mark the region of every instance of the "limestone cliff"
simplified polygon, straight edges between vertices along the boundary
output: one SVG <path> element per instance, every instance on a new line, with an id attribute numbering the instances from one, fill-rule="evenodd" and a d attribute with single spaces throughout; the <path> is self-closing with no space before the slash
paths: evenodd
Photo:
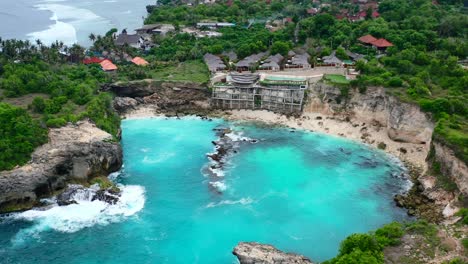
<path id="1" fill-rule="evenodd" d="M 430 145 L 432 134 L 434 127 L 429 115 L 421 111 L 417 105 L 403 102 L 392 96 L 386 94 L 385 89 L 380 87 L 369 87 L 365 93 L 352 90 L 346 95 L 339 88 L 320 82 L 311 86 L 309 102 L 305 107 L 305 111 L 320 112 L 327 114 L 347 114 L 360 120 L 364 120 L 369 122 L 376 121 L 387 128 L 388 137 L 396 141 Z"/>
<path id="2" fill-rule="evenodd" d="M 458 190 L 448 191 L 437 184 L 437 178 L 430 173 L 421 173 L 417 180 L 416 190 L 412 193 L 418 193 L 424 195 L 423 199 L 417 198 L 403 201 L 398 203 L 413 210 L 416 205 L 426 207 L 424 200 L 437 206 L 436 211 L 446 217 L 450 217 L 457 211 L 457 207 L 463 206 L 456 202 L 458 194 L 462 193 L 464 197 L 468 197 L 468 169 L 466 163 L 457 158 L 447 146 L 433 139 L 432 135 L 435 125 L 428 114 L 421 111 L 418 105 L 404 102 L 394 96 L 387 94 L 385 89 L 380 87 L 370 87 L 363 93 L 352 89 L 345 91 L 339 88 L 322 82 L 319 82 L 310 86 L 309 100 L 304 108 L 304 112 L 318 112 L 328 115 L 340 115 L 348 118 L 367 122 L 378 123 L 385 128 L 389 138 L 395 141 L 420 144 L 428 154 L 430 149 L 432 157 L 427 159 L 428 167 L 432 167 L 434 161 L 440 164 L 441 173 L 455 183 Z"/>
<path id="3" fill-rule="evenodd" d="M 270 245 L 263 244 L 252 242 L 241 242 L 234 248 L 233 253 L 238 259 L 241 264 L 310 264 L 314 263 L 304 256 L 291 253 L 286 253 L 281 251 Z"/>
<path id="4" fill-rule="evenodd" d="M 35 150 L 29 163 L 9 171 L 0 172 L 0 212 L 27 209 L 35 205 L 39 198 L 51 195 L 56 191 L 64 188 L 69 181 L 84 182 L 95 176 L 106 176 L 110 173 L 118 170 L 122 164 L 122 150 L 119 144 L 111 142 L 112 136 L 96 127 L 88 121 L 82 121 L 74 125 L 49 130 L 49 142 Z"/>

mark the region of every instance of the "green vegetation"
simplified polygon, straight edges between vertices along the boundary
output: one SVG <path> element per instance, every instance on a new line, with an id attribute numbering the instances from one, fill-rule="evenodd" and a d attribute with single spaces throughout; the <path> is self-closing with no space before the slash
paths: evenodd
<path id="1" fill-rule="evenodd" d="M 349 79 L 348 81 L 344 75 L 334 74 L 327 74 L 324 76 L 325 80 L 326 80 L 334 84 L 343 85 L 349 84 L 350 83 Z"/>
<path id="2" fill-rule="evenodd" d="M 48 47 L 38 41 L 36 46 L 26 41 L 6 40 L 0 40 L 0 90 L 3 94 L 0 113 L 0 170 L 13 168 L 14 166 L 23 164 L 30 159 L 30 155 L 35 148 L 47 141 L 47 127 L 52 128 L 64 126 L 69 122 L 76 122 L 84 118 L 89 118 L 99 127 L 109 132 L 115 136 L 120 126 L 120 119 L 113 111 L 111 105 L 112 95 L 99 92 L 100 84 L 112 81 L 110 76 L 106 74 L 96 65 L 88 66 L 80 65 L 73 63 L 81 60 L 84 50 L 76 45 L 69 49 L 65 49 L 61 43 L 56 43 Z M 61 56 L 59 51 L 64 49 L 69 52 L 69 56 Z"/>
<path id="3" fill-rule="evenodd" d="M 26 162 L 30 159 L 30 153 L 38 146 L 46 142 L 47 138 L 46 130 L 40 126 L 38 122 L 32 119 L 28 114 L 26 110 L 3 103 L 0 103 L 0 170 L 11 169 L 18 164 L 22 164 Z"/>
<path id="4" fill-rule="evenodd" d="M 463 208 L 455 215 L 463 217 L 462 218 L 461 223 L 465 225 L 468 225 L 468 208 Z"/>
<path id="5" fill-rule="evenodd" d="M 120 80 L 125 81 L 147 79 L 152 79 L 166 81 L 188 81 L 203 84 L 209 83 L 209 72 L 204 62 L 197 60 L 193 61 L 187 61 L 179 63 L 175 62 L 158 62 L 152 63 L 144 68 L 139 66 L 131 65 L 120 67 L 118 71 Z"/>
<path id="6" fill-rule="evenodd" d="M 341 243 L 338 256 L 328 261 L 324 262 L 324 264 L 340 264 L 357 263 L 355 264 L 364 263 L 373 264 L 384 263 L 383 249 L 387 246 L 394 246 L 400 244 L 400 239 L 404 234 L 404 227 L 402 224 L 394 222 L 384 226 L 373 233 L 367 234 L 353 234 L 349 236 Z"/>

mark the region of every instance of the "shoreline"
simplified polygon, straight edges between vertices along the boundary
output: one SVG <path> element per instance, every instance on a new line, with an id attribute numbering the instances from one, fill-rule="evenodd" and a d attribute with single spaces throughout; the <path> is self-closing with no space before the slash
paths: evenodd
<path id="1" fill-rule="evenodd" d="M 346 120 L 335 116 L 317 113 L 305 112 L 299 117 L 290 117 L 265 110 L 232 110 L 226 111 L 212 110 L 202 114 L 202 116 L 224 119 L 228 121 L 244 122 L 258 122 L 269 125 L 276 126 L 280 126 L 312 132 L 316 132 L 332 136 L 342 137 L 368 146 L 383 151 L 391 156 L 396 158 L 408 167 L 408 165 L 417 169 L 424 173 L 427 169 L 426 158 L 429 150 L 429 146 L 420 144 L 397 142 L 389 138 L 385 127 L 381 127 L 377 125 L 369 124 L 364 121 L 357 119 Z M 154 105 L 143 105 L 120 116 L 124 119 L 140 119 L 162 117 L 171 117 L 176 116 L 166 112 L 162 111 Z M 385 144 L 385 148 L 378 148 L 381 142 Z"/>

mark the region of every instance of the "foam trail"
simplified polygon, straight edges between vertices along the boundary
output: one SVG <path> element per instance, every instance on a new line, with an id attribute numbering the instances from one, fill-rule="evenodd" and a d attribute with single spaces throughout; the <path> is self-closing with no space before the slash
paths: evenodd
<path id="1" fill-rule="evenodd" d="M 80 194 L 74 197 L 78 204 L 73 204 L 66 206 L 56 206 L 46 210 L 41 210 L 35 209 L 11 215 L 15 219 L 28 221 L 34 224 L 30 227 L 19 231 L 12 240 L 13 245 L 21 245 L 31 237 L 38 238 L 40 233 L 51 230 L 67 233 L 72 233 L 96 225 L 107 225 L 111 223 L 119 222 L 130 216 L 134 215 L 143 209 L 145 202 L 144 188 L 140 186 L 124 186 L 122 185 L 118 187 L 122 190 L 121 198 L 114 206 L 100 200 L 90 201 L 90 197 L 84 194 Z"/>
<path id="2" fill-rule="evenodd" d="M 252 198 L 248 197 L 246 198 L 242 198 L 238 200 L 232 201 L 234 200 L 224 200 L 218 203 L 216 203 L 212 202 L 207 205 L 206 208 L 211 208 L 224 205 L 229 205 L 240 204 L 245 205 L 250 204 L 254 202 Z"/>
<path id="3" fill-rule="evenodd" d="M 216 189 L 220 192 L 222 192 L 226 190 L 227 190 L 227 186 L 224 182 L 220 181 L 216 181 L 212 182 L 209 182 L 209 183 L 212 187 Z"/>

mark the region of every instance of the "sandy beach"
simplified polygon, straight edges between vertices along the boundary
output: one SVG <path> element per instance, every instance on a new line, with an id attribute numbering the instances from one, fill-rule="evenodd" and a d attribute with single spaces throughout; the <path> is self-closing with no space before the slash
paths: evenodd
<path id="1" fill-rule="evenodd" d="M 262 122 L 271 125 L 275 125 L 284 126 L 296 129 L 304 129 L 304 130 L 342 137 L 360 142 L 378 149 L 379 142 L 385 144 L 384 151 L 396 157 L 402 161 L 417 167 L 425 171 L 427 166 L 425 160 L 429 150 L 429 146 L 425 145 L 409 143 L 397 142 L 389 138 L 386 128 L 354 119 L 347 121 L 343 119 L 324 114 L 306 112 L 297 118 L 283 115 L 264 110 L 232 110 L 230 111 L 216 112 L 215 116 L 220 116 L 227 120 L 232 121 Z M 123 117 L 128 119 L 164 116 L 155 106 L 147 105 L 138 107 L 138 108 L 127 113 Z"/>

